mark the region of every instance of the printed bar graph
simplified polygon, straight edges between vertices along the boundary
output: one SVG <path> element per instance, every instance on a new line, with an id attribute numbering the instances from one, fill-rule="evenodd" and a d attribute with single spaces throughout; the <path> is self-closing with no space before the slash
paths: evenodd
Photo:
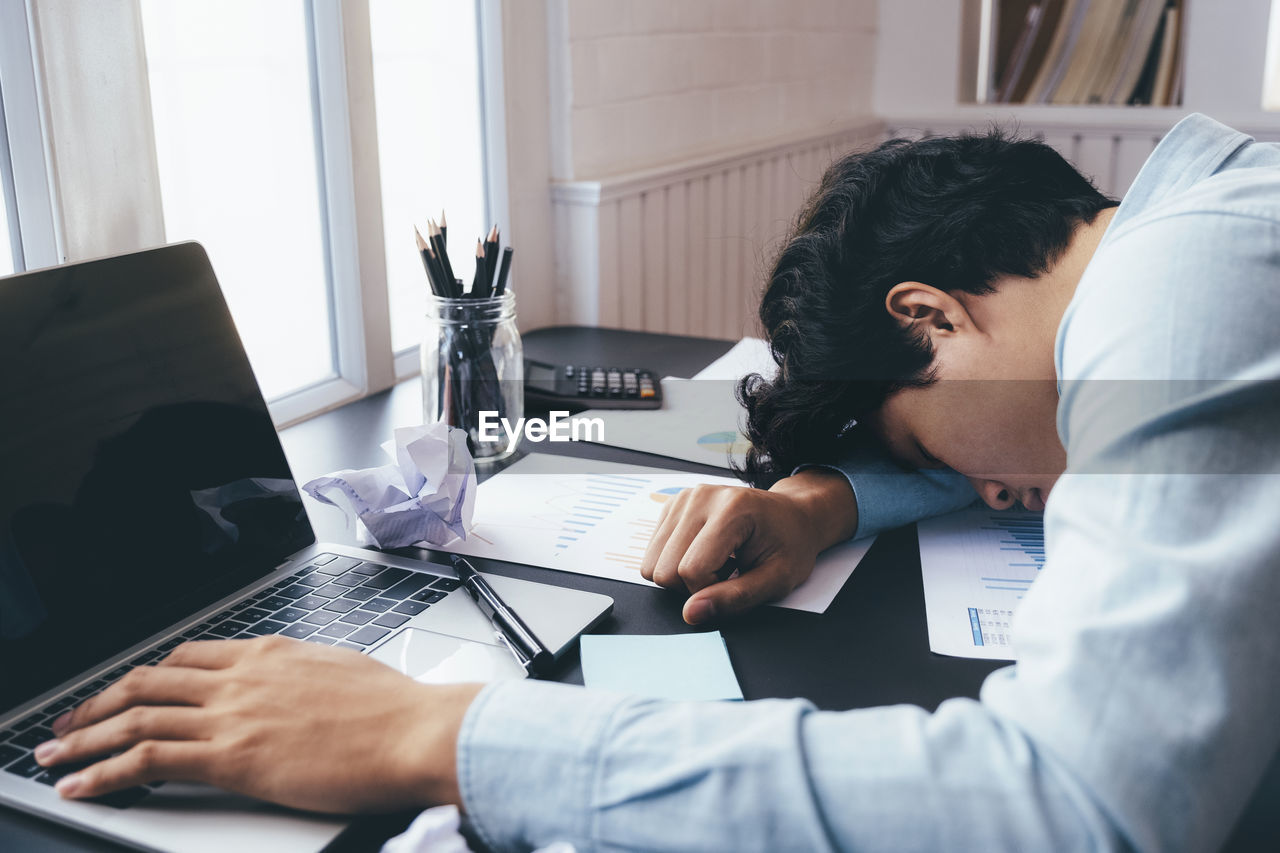
<path id="1" fill-rule="evenodd" d="M 565 550 L 588 534 L 615 511 L 644 491 L 650 485 L 645 478 L 603 474 L 583 478 L 577 500 L 569 509 L 561 525 L 561 534 L 557 536 L 556 550 Z M 629 540 L 626 552 L 606 553 L 605 557 L 607 561 L 621 565 L 638 573 L 647 537 L 637 550 L 634 542 Z"/>
<path id="2" fill-rule="evenodd" d="M 452 540 L 445 549 L 472 556 L 489 557 L 645 585 L 650 585 L 638 571 L 665 504 L 682 491 L 702 483 L 743 487 L 738 481 L 724 478 L 532 453 L 479 486 L 473 529 L 466 539 Z M 820 613 L 826 609 L 872 543 L 869 539 L 843 544 L 822 553 L 810 579 L 776 604 Z"/>
<path id="3" fill-rule="evenodd" d="M 1045 541 L 1042 514 L 1018 510 L 997 512 L 984 507 L 972 507 L 956 513 L 921 522 L 917 525 L 931 649 L 936 653 L 964 657 L 1010 660 L 1014 659 L 1011 622 L 1019 602 L 1030 589 L 1045 563 Z"/>

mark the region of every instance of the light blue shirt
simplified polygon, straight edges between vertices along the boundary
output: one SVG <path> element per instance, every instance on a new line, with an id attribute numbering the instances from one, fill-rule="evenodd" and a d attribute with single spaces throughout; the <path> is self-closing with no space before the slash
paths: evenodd
<path id="1" fill-rule="evenodd" d="M 1212 849 L 1223 842 L 1280 744 L 1280 218 L 1280 147 L 1256 142 L 1200 115 L 1174 127 L 1154 152 L 1114 217 L 1060 325 L 1054 357 L 1061 388 L 1058 429 L 1070 461 L 1046 508 L 1047 564 L 1014 619 L 1018 663 L 989 675 L 978 700 L 950 699 L 932 713 L 906 706 L 826 713 L 799 699 L 733 703 L 661 703 L 563 685 L 519 681 L 486 687 L 466 715 L 456 753 L 464 804 L 480 835 L 496 849 L 516 849 L 563 839 L 581 850 L 875 850 Z M 854 484 L 862 506 L 893 522 L 905 518 L 890 478 Z M 918 518 L 946 503 L 916 493 L 911 506 Z"/>

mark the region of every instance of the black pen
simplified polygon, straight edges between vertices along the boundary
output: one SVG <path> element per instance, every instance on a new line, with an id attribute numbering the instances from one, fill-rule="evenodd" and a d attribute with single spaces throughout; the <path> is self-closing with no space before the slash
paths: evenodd
<path id="1" fill-rule="evenodd" d="M 452 555 L 451 559 L 462 585 L 496 629 L 498 639 L 511 650 L 516 659 L 529 674 L 536 676 L 544 674 L 553 662 L 554 657 L 516 613 L 501 599 L 493 588 L 474 568 L 468 561 L 457 555 Z"/>
<path id="2" fill-rule="evenodd" d="M 503 250 L 503 254 L 496 284 L 492 292 L 492 296 L 501 296 L 505 291 L 507 279 L 513 253 L 512 247 L 507 247 Z"/>
<path id="3" fill-rule="evenodd" d="M 742 567 L 735 556 L 731 555 L 727 559 L 723 566 L 714 573 L 716 580 L 722 582 L 731 579 L 733 575 L 742 571 Z"/>

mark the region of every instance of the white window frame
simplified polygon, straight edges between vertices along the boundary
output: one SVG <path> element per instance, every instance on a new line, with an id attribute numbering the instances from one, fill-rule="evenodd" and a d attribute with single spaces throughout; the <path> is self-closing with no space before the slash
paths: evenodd
<path id="1" fill-rule="evenodd" d="M 56 265 L 63 259 L 54 211 L 54 198 L 51 188 L 38 77 L 36 73 L 28 11 L 26 3 L 0 3 L 0 90 L 3 113 L 0 117 L 0 145 L 7 149 L 6 163 L 0 168 L 12 170 L 4 188 L 10 215 L 17 224 L 13 249 L 16 272 Z"/>
<path id="2" fill-rule="evenodd" d="M 376 132 L 373 123 L 372 51 L 367 0 L 312 0 L 307 4 L 312 70 L 325 257 L 328 276 L 336 377 L 269 401 L 269 410 L 279 428 L 390 387 L 395 380 L 390 342 Z"/>

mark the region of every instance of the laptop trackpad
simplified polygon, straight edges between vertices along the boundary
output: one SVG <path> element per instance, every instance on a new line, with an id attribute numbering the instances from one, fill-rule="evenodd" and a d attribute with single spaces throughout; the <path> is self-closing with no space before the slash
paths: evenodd
<path id="1" fill-rule="evenodd" d="M 486 644 L 416 628 L 405 628 L 369 655 L 422 683 L 487 682 L 527 677 L 525 671 L 505 647 Z"/>

